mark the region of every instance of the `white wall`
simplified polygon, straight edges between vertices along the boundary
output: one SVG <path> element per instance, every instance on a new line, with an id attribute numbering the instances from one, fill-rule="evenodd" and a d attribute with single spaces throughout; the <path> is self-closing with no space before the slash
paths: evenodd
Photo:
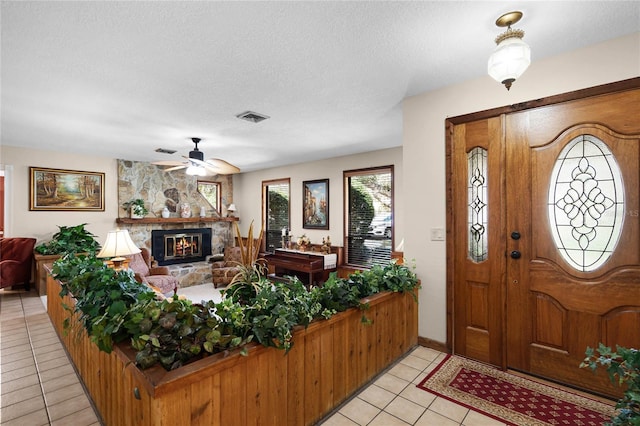
<path id="1" fill-rule="evenodd" d="M 444 124 L 446 118 L 512 104 L 640 76 L 640 32 L 631 35 L 551 58 L 536 61 L 534 52 L 531 66 L 509 91 L 488 76 L 405 99 L 403 106 L 404 125 L 403 144 L 404 170 L 404 215 L 405 225 L 408 230 L 405 240 L 405 258 L 416 258 L 417 272 L 422 281 L 423 288 L 420 295 L 419 335 L 440 342 L 446 342 L 446 247 L 444 242 L 429 241 L 429 228 L 445 227 L 446 220 L 445 175 L 445 131 Z"/>
<path id="2" fill-rule="evenodd" d="M 246 237 L 250 222 L 254 220 L 254 237 L 259 231 L 262 219 L 261 206 L 262 181 L 286 178 L 290 178 L 290 209 L 291 231 L 294 237 L 304 234 L 310 237 L 312 243 L 321 243 L 323 237 L 330 236 L 334 245 L 342 246 L 344 225 L 343 218 L 343 171 L 370 167 L 394 165 L 395 207 L 395 245 L 399 244 L 404 236 L 404 220 L 402 216 L 403 194 L 403 181 L 402 148 L 392 148 L 363 154 L 339 157 L 326 160 L 275 168 L 249 173 L 244 173 L 234 176 L 234 202 L 238 210 L 236 214 L 240 219 L 239 225 L 242 232 Z M 329 178 L 329 230 L 311 230 L 302 228 L 302 207 L 303 181 L 322 179 Z"/>
<path id="3" fill-rule="evenodd" d="M 54 232 L 58 232 L 58 226 L 73 226 L 83 223 L 87 223 L 86 229 L 96 235 L 99 242 L 103 243 L 108 231 L 115 228 L 115 220 L 118 215 L 117 189 L 118 185 L 117 170 L 117 163 L 116 159 L 83 156 L 67 153 L 19 148 L 2 145 L 0 152 L 0 162 L 3 169 L 11 174 L 11 178 L 6 187 L 6 208 L 8 215 L 5 225 L 5 236 L 34 237 L 38 239 L 38 243 L 49 240 Z M 62 169 L 101 172 L 105 173 L 105 212 L 65 212 L 29 211 L 29 166 Z"/>

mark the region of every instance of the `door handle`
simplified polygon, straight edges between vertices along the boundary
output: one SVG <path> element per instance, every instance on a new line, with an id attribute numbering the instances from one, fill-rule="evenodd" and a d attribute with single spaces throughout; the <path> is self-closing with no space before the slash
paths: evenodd
<path id="1" fill-rule="evenodd" d="M 519 259 L 521 256 L 521 252 L 517 250 L 512 250 L 510 254 L 511 258 L 515 259 Z"/>

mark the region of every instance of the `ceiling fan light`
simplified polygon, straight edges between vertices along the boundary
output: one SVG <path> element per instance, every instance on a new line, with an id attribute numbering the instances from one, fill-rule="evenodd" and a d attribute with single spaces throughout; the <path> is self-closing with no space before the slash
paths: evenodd
<path id="1" fill-rule="evenodd" d="M 204 176 L 206 175 L 206 171 L 203 167 L 195 165 L 189 165 L 186 170 L 185 173 L 192 176 Z"/>
<path id="2" fill-rule="evenodd" d="M 531 61 L 531 51 L 529 46 L 519 38 L 513 37 L 502 40 L 497 46 L 488 61 L 488 74 L 496 81 L 506 85 L 508 90 L 512 83 L 520 77 L 526 70 L 529 66 Z"/>

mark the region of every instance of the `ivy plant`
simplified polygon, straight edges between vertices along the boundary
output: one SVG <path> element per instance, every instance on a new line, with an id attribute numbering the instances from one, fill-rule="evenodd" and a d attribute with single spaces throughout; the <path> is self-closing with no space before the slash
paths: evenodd
<path id="1" fill-rule="evenodd" d="M 94 253 L 100 248 L 100 244 L 95 240 L 96 236 L 85 229 L 86 223 L 74 226 L 58 226 L 59 231 L 53 235 L 51 240 L 45 243 L 40 244 L 33 249 L 36 253 L 44 255 L 61 255 L 69 253 Z"/>
<path id="2" fill-rule="evenodd" d="M 232 311 L 237 311 L 240 306 L 233 306 L 227 303 L 225 307 L 219 307 L 212 301 L 196 304 L 183 298 L 175 297 L 160 301 L 156 300 L 148 300 L 132 307 L 125 325 L 131 336 L 131 346 L 137 350 L 136 363 L 143 369 L 159 363 L 168 371 L 178 368 L 188 361 L 205 353 L 209 354 L 221 352 L 245 345 L 252 340 L 252 336 L 242 337 L 234 335 L 234 330 L 239 325 L 234 323 Z M 223 319 L 216 312 L 223 314 Z"/>
<path id="3" fill-rule="evenodd" d="M 61 282 L 62 288 L 60 293 L 61 297 L 70 294 L 75 298 L 75 305 L 72 311 L 78 315 L 78 319 L 87 331 L 90 338 L 99 348 L 107 353 L 111 352 L 113 343 L 127 339 L 129 335 L 123 326 L 128 312 L 137 303 L 154 298 L 155 294 L 151 289 L 135 280 L 132 271 L 117 271 L 106 266 L 102 260 L 96 258 L 94 254 L 86 255 L 77 255 L 69 254 L 54 262 L 52 272 L 54 277 Z M 68 320 L 64 323 L 67 329 L 69 324 Z"/>
<path id="4" fill-rule="evenodd" d="M 103 351 L 110 352 L 114 343 L 130 339 L 131 345 L 137 352 L 136 364 L 144 369 L 160 363 L 167 371 L 177 368 L 194 359 L 237 348 L 246 354 L 246 344 L 254 340 L 263 345 L 289 351 L 293 345 L 293 331 L 296 326 L 307 326 L 316 319 L 329 318 L 336 313 L 354 306 L 366 311 L 368 305 L 360 300 L 382 290 L 410 291 L 420 283 L 414 273 L 404 266 L 393 264 L 354 274 L 345 279 L 332 274 L 322 287 L 307 288 L 295 277 L 273 282 L 268 279 L 265 265 L 259 261 L 249 265 L 242 265 L 227 290 L 223 291 L 223 299 L 219 304 L 212 301 L 196 304 L 179 297 L 158 300 L 157 295 L 146 286 L 135 281 L 133 273 L 128 271 L 116 271 L 108 267 L 93 254 L 86 255 L 67 254 L 53 264 L 53 276 L 62 283 L 61 296 L 72 295 L 76 302 L 72 310 L 92 341 Z"/>
<path id="5" fill-rule="evenodd" d="M 599 366 L 605 367 L 611 381 L 621 386 L 626 386 L 623 397 L 617 402 L 616 408 L 619 410 L 611 419 L 610 425 L 640 425 L 640 351 L 637 349 L 633 349 L 617 346 L 615 351 L 600 342 L 598 349 L 588 347 L 585 353 L 586 357 L 580 365 L 581 368 L 590 368 L 594 370 Z"/>

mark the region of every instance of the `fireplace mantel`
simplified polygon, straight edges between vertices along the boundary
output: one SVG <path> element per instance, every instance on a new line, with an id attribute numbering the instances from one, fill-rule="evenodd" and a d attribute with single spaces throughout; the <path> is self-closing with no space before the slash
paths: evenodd
<path id="1" fill-rule="evenodd" d="M 171 224 L 194 223 L 223 222 L 234 222 L 240 219 L 236 217 L 201 217 L 179 218 L 178 217 L 172 218 L 161 218 L 154 217 L 150 218 L 133 219 L 129 218 L 117 218 L 115 223 L 133 225 L 140 224 L 138 225 L 149 224 Z"/>

